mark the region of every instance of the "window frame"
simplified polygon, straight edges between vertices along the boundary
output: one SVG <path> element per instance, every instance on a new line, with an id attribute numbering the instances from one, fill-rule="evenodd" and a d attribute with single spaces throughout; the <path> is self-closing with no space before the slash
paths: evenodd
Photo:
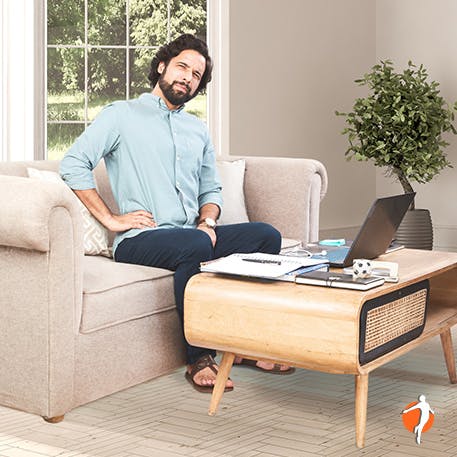
<path id="1" fill-rule="evenodd" d="M 207 5 L 207 40 L 211 55 L 213 59 L 213 76 L 212 80 L 208 86 L 208 99 L 207 116 L 209 132 L 215 147 L 216 154 L 219 156 L 226 156 L 230 155 L 230 56 L 230 12 L 229 1 L 223 0 L 208 0 Z"/>
<path id="2" fill-rule="evenodd" d="M 229 9 L 228 2 L 221 0 L 207 0 L 207 40 L 214 63 L 213 79 L 208 86 L 207 107 L 207 119 L 208 127 L 218 155 L 228 154 L 228 140 L 229 136 L 228 115 L 229 104 L 228 87 L 228 60 L 229 52 L 228 43 L 229 19 L 228 15 Z M 34 35 L 36 46 L 34 64 L 35 68 L 34 89 L 35 93 L 34 134 L 35 141 L 34 160 L 47 159 L 47 51 L 48 47 L 47 40 L 47 0 L 34 0 L 35 31 Z M 88 125 L 87 112 L 87 96 L 85 96 L 85 121 L 58 121 L 55 123 L 75 123 Z M 126 93 L 128 98 L 129 82 L 129 75 L 127 70 L 126 79 Z M 126 46 L 109 46 L 129 49 L 133 49 L 137 46 L 129 47 L 128 40 Z M 128 69 L 129 61 L 129 52 L 127 52 L 126 63 L 126 69 Z M 87 46 L 87 36 L 84 44 Z M 151 46 L 152 50 L 158 47 Z M 87 73 L 85 83 L 87 86 Z"/>

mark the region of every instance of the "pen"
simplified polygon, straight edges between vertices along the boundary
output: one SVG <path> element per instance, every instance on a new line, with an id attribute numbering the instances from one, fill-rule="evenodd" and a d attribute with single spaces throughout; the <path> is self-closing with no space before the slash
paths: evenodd
<path id="1" fill-rule="evenodd" d="M 267 264 L 272 264 L 281 265 L 281 261 L 271 260 L 254 259 L 248 258 L 244 258 L 241 260 L 245 261 L 258 263 Z"/>

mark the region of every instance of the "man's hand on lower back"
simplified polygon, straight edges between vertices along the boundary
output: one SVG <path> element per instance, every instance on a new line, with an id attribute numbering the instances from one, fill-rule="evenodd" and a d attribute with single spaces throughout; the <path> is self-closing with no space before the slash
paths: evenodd
<path id="1" fill-rule="evenodd" d="M 152 214 L 146 211 L 142 210 L 138 210 L 133 212 L 122 215 L 112 215 L 110 219 L 106 223 L 106 227 L 110 230 L 114 232 L 120 232 L 135 228 L 157 227 Z"/>

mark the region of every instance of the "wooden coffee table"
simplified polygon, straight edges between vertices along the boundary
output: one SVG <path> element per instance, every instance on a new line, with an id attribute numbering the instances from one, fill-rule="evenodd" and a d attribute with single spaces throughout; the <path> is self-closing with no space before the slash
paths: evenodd
<path id="1" fill-rule="evenodd" d="M 386 283 L 382 286 L 365 292 L 323 287 L 299 285 L 293 283 L 237 278 L 205 273 L 193 276 L 186 287 L 184 325 L 186 338 L 193 345 L 213 348 L 224 352 L 209 409 L 209 415 L 215 415 L 236 354 L 244 358 L 265 360 L 330 373 L 355 375 L 355 406 L 356 446 L 364 447 L 367 409 L 369 372 L 418 346 L 439 333 L 451 384 L 457 380 L 450 328 L 457 323 L 457 253 L 403 249 L 380 257 L 379 260 L 399 262 L 399 283 Z M 420 307 L 416 303 L 416 294 L 425 306 L 423 285 L 428 279 L 430 288 L 425 323 L 422 333 L 406 343 L 398 343 L 397 333 L 411 335 L 408 328 L 402 328 L 413 313 L 420 314 Z M 375 342 L 385 334 L 393 340 L 383 344 Z M 375 302 L 374 315 L 366 312 Z M 419 289 L 414 295 L 409 293 L 410 288 Z M 378 348 L 367 347 L 367 341 Z M 397 347 L 388 348 L 393 341 Z"/>

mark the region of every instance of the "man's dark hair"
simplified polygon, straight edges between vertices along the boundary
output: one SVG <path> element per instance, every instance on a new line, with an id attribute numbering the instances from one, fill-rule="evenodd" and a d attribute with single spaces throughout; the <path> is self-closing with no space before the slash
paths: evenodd
<path id="1" fill-rule="evenodd" d="M 189 34 L 183 34 L 169 43 L 160 47 L 152 61 L 150 71 L 148 78 L 150 80 L 152 88 L 156 85 L 160 77 L 158 70 L 159 63 L 164 62 L 166 67 L 171 59 L 175 57 L 185 50 L 193 50 L 198 52 L 205 58 L 206 64 L 205 71 L 195 94 L 204 90 L 207 84 L 211 81 L 212 71 L 212 60 L 209 54 L 206 43 L 193 35 Z"/>

